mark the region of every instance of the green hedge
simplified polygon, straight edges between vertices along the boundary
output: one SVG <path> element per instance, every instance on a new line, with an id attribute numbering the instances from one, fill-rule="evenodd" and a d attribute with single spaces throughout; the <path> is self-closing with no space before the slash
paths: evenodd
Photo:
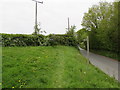
<path id="1" fill-rule="evenodd" d="M 33 35 L 29 35 L 19 34 L 1 34 L 2 36 L 2 46 L 38 46 L 46 44 L 45 43 L 45 36 L 41 35 L 36 35 L 38 36 Z"/>
<path id="2" fill-rule="evenodd" d="M 57 34 L 58 35 L 54 34 L 51 34 L 47 36 L 41 35 L 42 34 L 38 35 L 32 35 L 18 34 L 0 34 L 0 36 L 2 36 L 1 38 L 2 46 L 6 47 L 9 46 L 48 46 L 61 45 L 72 46 L 76 46 L 77 42 L 76 44 L 76 39 L 74 37 L 64 34 L 61 35 Z"/>
<path id="3" fill-rule="evenodd" d="M 72 46 L 76 46 L 77 44 L 77 43 L 76 39 L 72 36 L 65 34 L 50 34 L 49 37 L 50 38 L 49 41 L 50 45 L 61 45 Z"/>

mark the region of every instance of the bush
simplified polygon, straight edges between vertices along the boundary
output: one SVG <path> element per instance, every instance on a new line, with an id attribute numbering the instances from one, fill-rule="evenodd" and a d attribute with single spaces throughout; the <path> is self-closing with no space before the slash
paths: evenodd
<path id="1" fill-rule="evenodd" d="M 50 34 L 49 37 L 49 44 L 52 46 L 57 45 L 61 45 L 72 46 L 76 46 L 77 42 L 76 43 L 76 39 L 71 36 L 64 34 L 61 35 L 59 34 L 54 35 L 56 34 Z"/>
<path id="2" fill-rule="evenodd" d="M 66 34 L 61 34 L 63 35 L 59 34 L 51 34 L 47 36 L 41 35 L 42 34 L 36 35 L 32 35 L 18 34 L 0 34 L 2 36 L 1 40 L 2 42 L 2 46 L 6 47 L 9 46 L 50 46 L 61 45 L 72 46 L 76 46 L 77 42 L 76 44 L 76 40 L 75 38 L 71 36 Z"/>
<path id="3" fill-rule="evenodd" d="M 2 46 L 6 46 L 4 47 L 9 46 L 39 46 L 44 45 L 45 39 L 44 40 L 45 36 L 41 35 L 36 35 L 38 36 L 32 35 L 19 34 L 0 34 L 1 35 L 2 35 Z"/>

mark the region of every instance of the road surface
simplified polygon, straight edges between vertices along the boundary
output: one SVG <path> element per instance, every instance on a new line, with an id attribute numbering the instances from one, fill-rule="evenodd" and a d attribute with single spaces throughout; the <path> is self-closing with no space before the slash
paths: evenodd
<path id="1" fill-rule="evenodd" d="M 107 74 L 111 77 L 113 77 L 120 82 L 120 62 L 117 61 L 107 57 L 95 54 L 90 52 L 89 55 L 89 59 L 90 63 L 102 70 L 103 72 Z M 82 49 L 79 47 L 80 51 L 84 57 L 85 56 L 87 59 L 87 54 L 86 50 Z"/>

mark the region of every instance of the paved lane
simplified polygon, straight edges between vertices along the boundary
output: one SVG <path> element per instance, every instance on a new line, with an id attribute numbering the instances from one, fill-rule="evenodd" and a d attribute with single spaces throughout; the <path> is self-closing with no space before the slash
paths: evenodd
<path id="1" fill-rule="evenodd" d="M 117 61 L 107 57 L 95 54 L 90 52 L 89 55 L 89 60 L 93 65 L 97 67 L 110 76 L 113 77 L 120 82 L 120 62 Z M 86 50 L 79 48 L 81 53 L 87 58 L 87 54 Z"/>

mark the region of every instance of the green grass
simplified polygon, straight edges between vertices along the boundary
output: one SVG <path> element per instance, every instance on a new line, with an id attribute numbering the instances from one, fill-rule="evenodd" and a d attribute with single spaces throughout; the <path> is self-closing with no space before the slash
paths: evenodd
<path id="1" fill-rule="evenodd" d="M 3 47 L 2 52 L 3 52 L 2 57 L 3 72 L 2 79 L 3 77 L 2 86 L 4 88 L 118 88 L 118 82 L 93 66 L 89 64 L 88 66 L 87 61 L 82 55 L 81 55 L 77 49 L 73 47 L 63 46 L 49 47 L 51 46 L 46 47 L 43 46 L 39 47 Z"/>
<path id="2" fill-rule="evenodd" d="M 111 58 L 115 59 L 119 61 L 120 61 L 120 57 L 119 54 L 111 51 L 99 50 L 91 50 L 91 52 L 101 55 Z"/>

